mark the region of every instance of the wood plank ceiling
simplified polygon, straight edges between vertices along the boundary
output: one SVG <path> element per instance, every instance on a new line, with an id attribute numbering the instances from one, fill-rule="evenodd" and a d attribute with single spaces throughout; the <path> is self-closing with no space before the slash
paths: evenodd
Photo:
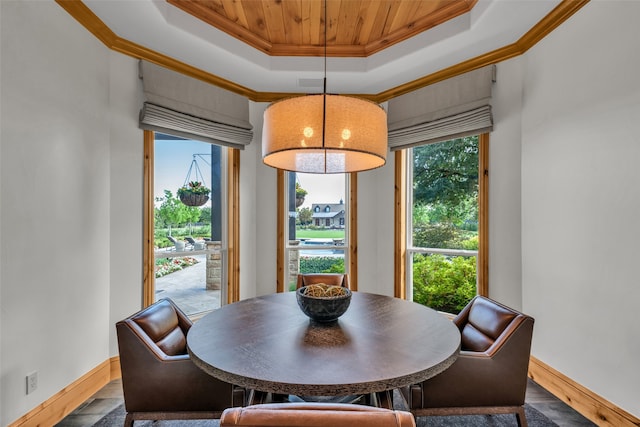
<path id="1" fill-rule="evenodd" d="M 238 39 L 272 56 L 325 56 L 324 19 L 325 13 L 323 0 L 166 0 L 171 4 Z M 365 57 L 456 17 L 471 10 L 478 0 L 327 0 L 326 7 L 327 22 L 326 55 L 340 57 Z"/>

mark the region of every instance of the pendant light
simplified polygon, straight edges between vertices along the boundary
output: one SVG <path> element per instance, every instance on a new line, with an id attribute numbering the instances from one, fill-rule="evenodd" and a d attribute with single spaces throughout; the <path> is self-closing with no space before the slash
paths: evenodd
<path id="1" fill-rule="evenodd" d="M 299 96 L 274 102 L 265 110 L 262 138 L 263 162 L 269 166 L 289 171 L 322 174 L 359 172 L 380 167 L 385 164 L 387 151 L 387 122 L 386 113 L 379 105 L 367 100 L 351 96 L 328 94 L 326 90 L 327 58 L 327 13 L 325 0 L 324 7 L 325 22 L 324 35 L 324 70 L 323 93 Z"/>

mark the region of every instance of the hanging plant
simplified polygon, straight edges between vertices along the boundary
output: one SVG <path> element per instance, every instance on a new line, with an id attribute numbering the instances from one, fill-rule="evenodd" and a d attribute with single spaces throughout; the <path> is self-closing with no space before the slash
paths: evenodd
<path id="1" fill-rule="evenodd" d="M 301 206 L 304 203 L 305 197 L 308 193 L 307 191 L 300 186 L 300 184 L 296 182 L 295 186 L 296 196 L 296 204 L 295 202 L 296 208 L 297 208 Z"/>
<path id="2" fill-rule="evenodd" d="M 177 194 L 181 202 L 186 205 L 195 207 L 204 205 L 209 199 L 210 189 L 203 184 L 204 180 L 196 159 L 197 154 L 193 154 L 193 158 L 186 177 L 185 182 L 182 187 L 178 189 Z M 192 174 L 194 174 L 195 179 L 192 179 Z"/>
<path id="3" fill-rule="evenodd" d="M 177 193 L 179 198 L 184 205 L 191 206 L 201 206 L 205 204 L 209 199 L 210 188 L 205 187 L 200 181 L 190 181 L 187 185 L 180 188 Z"/>

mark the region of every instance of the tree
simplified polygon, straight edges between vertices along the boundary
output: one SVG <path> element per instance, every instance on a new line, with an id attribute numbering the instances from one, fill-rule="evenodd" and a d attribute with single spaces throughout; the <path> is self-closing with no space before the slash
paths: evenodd
<path id="1" fill-rule="evenodd" d="M 212 211 L 211 207 L 207 206 L 205 206 L 200 208 L 200 216 L 197 222 L 204 224 L 210 224 L 211 222 L 211 217 Z"/>
<path id="2" fill-rule="evenodd" d="M 478 137 L 472 136 L 414 148 L 414 169 L 413 194 L 414 198 L 413 215 L 413 245 L 421 247 L 450 248 L 461 248 L 470 246 L 465 241 L 469 236 L 461 231 L 477 229 L 478 165 Z"/>
<path id="3" fill-rule="evenodd" d="M 187 206 L 183 204 L 180 200 L 174 197 L 172 192 L 168 190 L 164 190 L 164 197 L 155 199 L 158 201 L 163 203 L 156 209 L 156 215 L 158 219 L 168 226 L 169 230 L 169 235 L 171 235 L 171 226 L 173 225 L 177 226 L 186 223 L 192 214 L 189 211 Z"/>
<path id="4" fill-rule="evenodd" d="M 298 219 L 299 223 L 303 226 L 308 225 L 312 223 L 312 218 L 313 214 L 310 208 L 306 207 L 298 210 Z"/>
<path id="5" fill-rule="evenodd" d="M 185 214 L 184 218 L 185 220 L 189 225 L 189 233 L 193 235 L 193 223 L 198 221 L 201 215 L 201 211 L 200 207 L 186 206 L 185 204 Z"/>
<path id="6" fill-rule="evenodd" d="M 478 136 L 471 136 L 433 144 L 429 144 L 414 148 L 414 203 L 437 204 L 452 207 L 462 205 L 470 196 L 477 197 L 478 171 Z"/>

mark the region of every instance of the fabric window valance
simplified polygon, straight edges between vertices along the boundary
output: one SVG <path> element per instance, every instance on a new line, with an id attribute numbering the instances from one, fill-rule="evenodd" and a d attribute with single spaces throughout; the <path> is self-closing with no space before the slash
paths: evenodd
<path id="1" fill-rule="evenodd" d="M 392 99 L 388 103 L 388 138 L 389 146 L 392 151 L 419 145 L 438 142 L 491 131 L 493 127 L 493 121 L 490 104 L 492 84 L 495 80 L 495 66 L 491 65 L 423 88 Z"/>
<path id="2" fill-rule="evenodd" d="M 139 124 L 141 129 L 150 130 L 241 149 L 252 141 L 253 137 L 252 127 L 249 121 L 249 101 L 245 97 L 196 79 L 145 61 L 140 61 L 140 74 L 145 99 L 140 113 Z"/>

